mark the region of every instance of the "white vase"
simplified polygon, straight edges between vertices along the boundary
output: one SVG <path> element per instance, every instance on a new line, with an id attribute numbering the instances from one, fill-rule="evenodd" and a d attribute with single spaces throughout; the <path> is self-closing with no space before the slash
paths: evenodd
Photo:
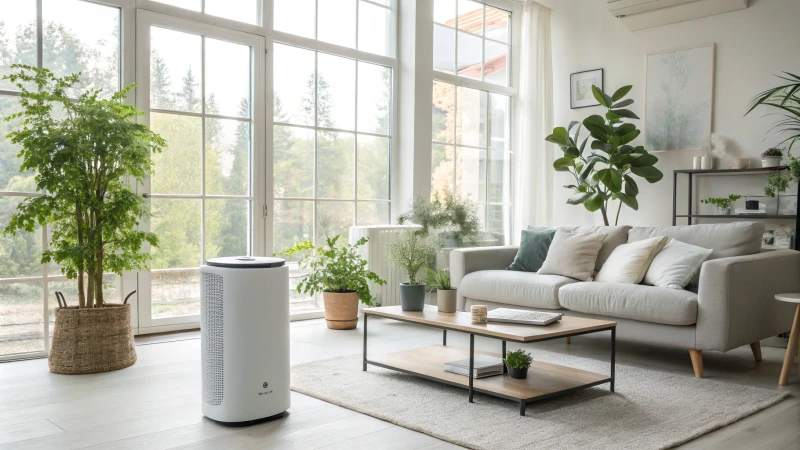
<path id="1" fill-rule="evenodd" d="M 693 157 L 693 169 L 696 170 L 700 170 L 701 168 L 701 158 L 700 156 L 697 156 Z"/>
<path id="2" fill-rule="evenodd" d="M 711 156 L 705 156 L 701 157 L 701 169 L 704 170 L 712 170 L 713 168 L 713 157 Z"/>

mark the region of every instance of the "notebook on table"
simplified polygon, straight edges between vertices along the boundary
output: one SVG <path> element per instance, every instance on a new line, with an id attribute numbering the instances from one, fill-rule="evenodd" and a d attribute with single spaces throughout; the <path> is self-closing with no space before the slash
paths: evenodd
<path id="1" fill-rule="evenodd" d="M 559 313 L 554 313 L 534 311 L 510 309 L 506 308 L 500 308 L 489 311 L 487 318 L 488 322 L 495 322 L 512 323 L 534 325 L 546 325 L 561 320 L 563 314 Z"/>

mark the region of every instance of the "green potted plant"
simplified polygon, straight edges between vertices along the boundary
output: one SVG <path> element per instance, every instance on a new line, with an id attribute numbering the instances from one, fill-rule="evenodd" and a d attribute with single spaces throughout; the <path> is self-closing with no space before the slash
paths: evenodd
<path id="1" fill-rule="evenodd" d="M 447 190 L 442 193 L 436 191 L 430 199 L 419 196 L 411 203 L 409 211 L 398 217 L 398 224 L 402 225 L 410 223 L 420 225 L 423 235 L 432 236 L 439 247 L 454 248 L 475 244 L 480 237 L 481 225 L 476 206 L 469 198 L 456 195 L 451 190 Z"/>
<path id="2" fill-rule="evenodd" d="M 509 377 L 517 379 L 527 379 L 528 370 L 533 360 L 532 356 L 527 352 L 521 349 L 508 352 L 503 360 L 504 363 L 508 369 Z"/>
<path id="3" fill-rule="evenodd" d="M 437 297 L 438 311 L 448 313 L 456 312 L 456 290 L 452 288 L 449 269 L 444 269 L 437 271 L 427 267 L 426 285 L 431 292 L 437 290 Z"/>
<path id="4" fill-rule="evenodd" d="M 554 170 L 569 173 L 574 177 L 575 183 L 563 186 L 574 191 L 574 195 L 567 200 L 567 204 L 582 205 L 589 211 L 600 211 L 605 225 L 609 225 L 608 211 L 611 201 L 619 200 L 614 225 L 618 224 L 622 203 L 634 210 L 638 210 L 637 198 L 639 189 L 634 176 L 640 177 L 651 183 L 657 183 L 664 175 L 655 166 L 659 159 L 643 147 L 630 145 L 641 133 L 632 123 L 624 123 L 622 119 L 640 119 L 637 115 L 624 107 L 634 104 L 632 99 L 622 100 L 632 88 L 625 85 L 610 96 L 596 87 L 592 86 L 593 95 L 598 102 L 607 109 L 605 116 L 593 115 L 587 118 L 581 123 L 574 121 L 566 128 L 558 126 L 545 140 L 559 145 L 564 154 L 554 162 Z M 581 126 L 591 134 L 580 143 Z M 586 148 L 590 139 L 592 143 Z"/>
<path id="5" fill-rule="evenodd" d="M 714 206 L 717 210 L 718 214 L 723 215 L 730 215 L 731 211 L 731 207 L 732 203 L 742 198 L 742 196 L 737 194 L 732 194 L 727 197 L 712 197 L 705 199 L 701 200 L 701 203 L 710 205 Z"/>
<path id="6" fill-rule="evenodd" d="M 370 282 L 382 286 L 387 282 L 366 268 L 367 262 L 358 253 L 358 248 L 366 244 L 369 239 L 361 238 L 354 244 L 338 244 L 340 236 L 332 237 L 326 236 L 326 246 L 316 248 L 311 241 L 303 241 L 280 253 L 290 258 L 302 252 L 303 256 L 298 263 L 301 268 L 310 270 L 309 274 L 298 283 L 298 291 L 312 296 L 322 292 L 327 326 L 330 329 L 344 330 L 356 328 L 358 321 L 358 300 L 371 307 L 374 299 L 370 291 Z"/>
<path id="7" fill-rule="evenodd" d="M 141 184 L 152 169 L 151 154 L 161 151 L 167 143 L 136 118 L 143 113 L 124 102 L 133 86 L 129 86 L 103 100 L 99 90 L 88 90 L 71 100 L 67 95 L 79 82 L 80 74 L 58 77 L 49 70 L 14 64 L 14 72 L 2 78 L 15 84 L 20 92 L 21 111 L 4 119 L 22 118 L 22 125 L 7 136 L 12 143 L 20 145 L 21 170 L 36 172 L 36 189 L 42 195 L 21 201 L 3 232 L 12 235 L 18 232 L 33 232 L 36 225 L 48 225 L 52 231 L 49 248 L 42 254 L 41 263 L 57 263 L 62 273 L 70 280 L 77 280 L 78 306 L 67 307 L 65 299 L 59 295 L 59 307 L 55 312 L 55 324 L 49 364 L 51 372 L 70 374 L 94 373 L 125 368 L 137 360 L 130 323 L 130 305 L 108 303 L 104 295 L 103 274 L 109 272 L 120 275 L 127 271 L 146 269 L 150 254 L 141 250 L 144 243 L 158 246 L 157 235 L 139 230 L 140 221 L 150 216 L 147 203 L 126 180 Z"/>
<path id="8" fill-rule="evenodd" d="M 771 148 L 761 153 L 762 163 L 762 167 L 767 168 L 772 167 L 776 167 L 780 166 L 784 155 L 781 149 L 775 148 Z"/>
<path id="9" fill-rule="evenodd" d="M 424 309 L 425 299 L 425 284 L 418 282 L 418 275 L 422 268 L 432 265 L 437 251 L 428 238 L 420 231 L 407 231 L 398 234 L 394 241 L 387 246 L 391 263 L 402 270 L 408 277 L 409 281 L 405 283 L 400 283 L 400 296 L 402 311 L 420 311 Z"/>

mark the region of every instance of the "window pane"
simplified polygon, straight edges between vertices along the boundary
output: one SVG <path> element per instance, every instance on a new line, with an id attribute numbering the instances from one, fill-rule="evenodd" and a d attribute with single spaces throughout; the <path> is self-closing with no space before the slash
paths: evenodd
<path id="1" fill-rule="evenodd" d="M 274 197 L 313 197 L 314 191 L 314 131 L 308 129 L 275 125 L 273 129 L 274 153 Z"/>
<path id="2" fill-rule="evenodd" d="M 358 221 L 358 225 L 377 225 L 390 224 L 390 203 L 386 202 L 358 202 L 357 205 Z"/>
<path id="3" fill-rule="evenodd" d="M 317 237 L 316 241 L 317 245 L 322 245 L 325 241 L 325 235 L 332 237 L 340 234 L 343 241 L 347 242 L 349 235 L 349 227 L 353 225 L 354 209 L 354 202 L 328 201 L 318 201 L 316 208 L 317 232 Z"/>
<path id="4" fill-rule="evenodd" d="M 506 203 L 510 201 L 510 183 L 511 179 L 510 170 L 510 154 L 507 152 L 489 151 L 489 165 L 488 180 L 489 184 L 488 195 L 488 202 Z"/>
<path id="5" fill-rule="evenodd" d="M 389 199 L 390 171 L 390 138 L 362 135 L 358 135 L 358 199 Z"/>
<path id="6" fill-rule="evenodd" d="M 510 233 L 510 206 L 506 205 L 488 205 L 487 217 L 485 223 L 486 231 L 495 235 L 499 245 L 503 245 L 505 243 L 505 239 Z"/>
<path id="7" fill-rule="evenodd" d="M 483 33 L 483 4 L 472 0 L 458 0 L 458 28 L 473 34 L 482 35 Z"/>
<path id="8" fill-rule="evenodd" d="M 311 51 L 285 45 L 274 44 L 274 111 L 274 121 L 313 126 L 315 122 L 314 118 L 315 90 L 315 53 Z"/>
<path id="9" fill-rule="evenodd" d="M 34 172 L 30 171 L 20 172 L 19 170 L 22 160 L 17 156 L 22 148 L 17 144 L 12 144 L 10 139 L 4 138 L 22 123 L 23 119 L 19 118 L 9 121 L 1 120 L 3 118 L 20 111 L 19 97 L 4 96 L 0 96 L 0 190 L 5 191 L 36 192 L 36 182 L 34 178 Z"/>
<path id="10" fill-rule="evenodd" d="M 487 108 L 488 96 L 487 92 L 463 87 L 457 87 L 457 104 L 456 143 L 466 145 L 477 147 L 487 147 Z"/>
<path id="11" fill-rule="evenodd" d="M 206 100 L 206 113 L 227 116 L 250 118 L 251 62 L 250 46 L 241 45 L 207 38 L 205 42 L 206 66 L 205 90 Z"/>
<path id="12" fill-rule="evenodd" d="M 151 229 L 160 239 L 160 245 L 152 250 L 153 259 L 151 265 L 153 269 L 191 268 L 200 266 L 201 260 L 201 253 L 200 249 L 201 239 L 200 235 L 201 225 L 201 201 L 197 199 L 179 199 L 151 198 L 151 208 L 152 212 Z"/>
<path id="13" fill-rule="evenodd" d="M 274 0 L 274 7 L 273 26 L 275 30 L 285 32 L 312 39 L 315 38 L 315 16 L 316 0 Z"/>
<path id="14" fill-rule="evenodd" d="M 0 278 L 14 278 L 21 277 L 42 276 L 42 268 L 40 261 L 42 250 L 42 234 L 40 226 L 36 226 L 34 232 L 30 233 L 20 231 L 15 235 L 0 235 Z M 17 207 L 25 199 L 22 197 L 0 197 L 0 229 L 5 228 L 8 224 Z"/>
<path id="15" fill-rule="evenodd" d="M 200 314 L 200 278 L 199 269 L 195 268 L 163 271 L 151 271 L 151 313 L 153 319 L 187 315 Z"/>
<path id="16" fill-rule="evenodd" d="M 154 0 L 154 1 L 187 9 L 200 12 L 202 7 L 202 0 Z"/>
<path id="17" fill-rule="evenodd" d="M 434 0 L 434 21 L 438 23 L 447 25 L 454 28 L 455 27 L 456 7 L 456 0 Z"/>
<path id="18" fill-rule="evenodd" d="M 208 118 L 206 122 L 206 147 L 205 151 L 206 163 L 206 194 L 237 195 L 249 195 L 250 167 L 250 122 L 237 120 Z"/>
<path id="19" fill-rule="evenodd" d="M 362 1 L 359 6 L 359 26 L 358 49 L 360 50 L 384 56 L 393 56 L 394 52 L 391 46 L 391 38 L 390 34 L 391 26 L 391 10 Z"/>
<path id="20" fill-rule="evenodd" d="M 321 127 L 349 130 L 355 130 L 355 75 L 356 61 L 319 52 L 318 57 L 317 94 L 317 125 Z"/>
<path id="21" fill-rule="evenodd" d="M 468 197 L 475 202 L 486 202 L 486 150 L 473 149 L 469 148 L 459 147 L 457 150 L 456 173 L 456 180 L 458 191 L 464 198 Z"/>
<path id="22" fill-rule="evenodd" d="M 317 169 L 318 173 L 317 198 L 353 199 L 355 178 L 354 174 L 355 166 L 355 139 L 353 134 L 321 131 L 317 131 L 317 138 L 318 151 L 317 156 Z"/>
<path id="23" fill-rule="evenodd" d="M 151 51 L 150 96 L 151 108 L 195 112 L 201 112 L 201 93 L 200 89 L 201 65 L 201 36 L 154 27 L 151 27 Z"/>
<path id="24" fill-rule="evenodd" d="M 327 42 L 338 45 L 355 48 L 356 42 L 356 0 L 325 0 L 318 2 L 318 39 Z"/>
<path id="25" fill-rule="evenodd" d="M 485 21 L 486 37 L 508 43 L 509 41 L 509 13 L 502 10 L 487 6 L 486 8 Z"/>
<path id="26" fill-rule="evenodd" d="M 433 144 L 432 151 L 432 195 L 438 193 L 442 194 L 446 191 L 454 191 L 454 147 L 449 145 Z"/>
<path id="27" fill-rule="evenodd" d="M 358 131 L 386 135 L 391 134 L 392 106 L 392 72 L 391 68 L 368 63 L 358 62 Z"/>
<path id="28" fill-rule="evenodd" d="M 29 282 L 0 285 L 0 355 L 40 351 L 44 351 L 44 323 L 43 306 L 44 296 L 42 282 Z"/>
<path id="29" fill-rule="evenodd" d="M 458 32 L 457 66 L 459 75 L 477 79 L 481 79 L 482 40 L 481 38 L 467 34 L 463 32 Z"/>
<path id="30" fill-rule="evenodd" d="M 242 22 L 253 24 L 258 24 L 259 20 L 258 14 L 259 8 L 259 0 L 205 0 L 205 12 L 212 15 Z"/>
<path id="31" fill-rule="evenodd" d="M 205 204 L 206 209 L 205 216 L 205 259 L 226 256 L 241 256 L 249 254 L 248 248 L 249 238 L 248 234 L 249 214 L 249 200 L 221 199 L 206 199 Z"/>
<path id="32" fill-rule="evenodd" d="M 450 84 L 434 81 L 433 86 L 432 118 L 433 122 L 432 127 L 432 139 L 437 142 L 452 143 L 454 139 L 455 103 L 455 86 Z"/>
<path id="33" fill-rule="evenodd" d="M 491 133 L 489 147 L 498 150 L 511 150 L 510 139 L 509 121 L 508 119 L 510 98 L 504 95 L 491 93 L 490 96 L 491 105 L 490 114 L 490 123 Z"/>
<path id="34" fill-rule="evenodd" d="M 108 92 L 116 92 L 119 88 L 120 47 L 119 42 L 120 18 L 121 9 L 78 0 L 44 0 L 42 8 L 43 20 L 43 66 L 52 70 L 56 75 L 63 76 L 82 72 L 81 81 L 78 85 L 81 89 L 94 88 L 101 88 Z M 77 95 L 71 91 L 68 95 Z"/>
<path id="35" fill-rule="evenodd" d="M 485 43 L 486 45 L 485 52 L 484 71 L 485 81 L 501 85 L 508 85 L 507 72 L 508 74 L 507 63 L 508 46 L 487 40 Z"/>
<path id="36" fill-rule="evenodd" d="M 36 0 L 15 0 L 13 8 L 9 7 L 10 2 L 5 2 L 0 23 L 0 90 L 19 90 L 9 81 L 1 80 L 2 76 L 9 74 L 11 70 L 10 66 L 15 63 L 36 66 L 37 62 L 36 53 L 36 34 L 35 30 L 36 10 Z M 3 138 L 8 133 L 3 133 Z"/>
<path id="37" fill-rule="evenodd" d="M 450 73 L 454 73 L 455 69 L 455 31 L 449 28 L 434 24 L 433 44 L 434 70 Z"/>
<path id="38" fill-rule="evenodd" d="M 153 112 L 150 116 L 150 126 L 153 131 L 161 135 L 167 142 L 167 147 L 162 152 L 153 155 L 154 171 L 151 177 L 151 193 L 170 194 L 200 194 L 201 145 L 202 131 L 200 117 L 186 116 L 175 114 Z"/>
<path id="39" fill-rule="evenodd" d="M 280 252 L 289 248 L 298 242 L 313 239 L 313 201 L 276 200 L 274 203 L 273 226 L 273 249 L 275 253 Z"/>

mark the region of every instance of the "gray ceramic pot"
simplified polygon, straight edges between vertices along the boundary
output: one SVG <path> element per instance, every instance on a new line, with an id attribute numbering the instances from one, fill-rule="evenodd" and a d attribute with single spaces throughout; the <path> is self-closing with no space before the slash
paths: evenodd
<path id="1" fill-rule="evenodd" d="M 425 301 L 426 286 L 423 284 L 411 285 L 407 283 L 400 283 L 400 297 L 402 310 L 407 311 L 421 311 L 424 309 Z"/>
<path id="2" fill-rule="evenodd" d="M 451 289 L 449 290 L 437 290 L 437 297 L 438 311 L 445 313 L 451 313 L 455 312 L 456 308 L 456 289 Z"/>

